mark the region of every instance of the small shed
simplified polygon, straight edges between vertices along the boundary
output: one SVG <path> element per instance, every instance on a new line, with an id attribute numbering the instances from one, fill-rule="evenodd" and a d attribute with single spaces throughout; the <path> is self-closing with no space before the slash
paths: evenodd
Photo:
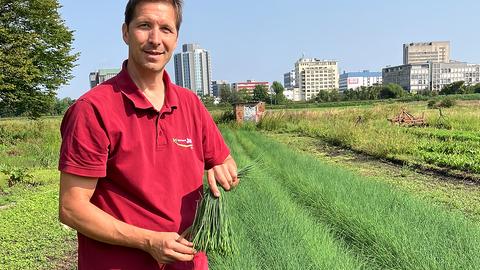
<path id="1" fill-rule="evenodd" d="M 265 111 L 265 103 L 263 102 L 250 102 L 246 103 L 237 103 L 233 105 L 237 123 L 249 122 L 253 122 L 258 123 L 261 119 L 262 118 Z"/>

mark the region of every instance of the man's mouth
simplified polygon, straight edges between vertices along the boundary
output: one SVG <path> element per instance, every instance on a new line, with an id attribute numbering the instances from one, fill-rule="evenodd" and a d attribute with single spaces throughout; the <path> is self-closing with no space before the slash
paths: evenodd
<path id="1" fill-rule="evenodd" d="M 150 55 L 160 55 L 165 54 L 165 51 L 148 50 L 147 50 L 144 50 L 144 52 Z"/>

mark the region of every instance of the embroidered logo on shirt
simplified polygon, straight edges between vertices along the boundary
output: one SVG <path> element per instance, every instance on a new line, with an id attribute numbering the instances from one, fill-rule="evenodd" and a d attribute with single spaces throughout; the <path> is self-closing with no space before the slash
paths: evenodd
<path id="1" fill-rule="evenodd" d="M 173 138 L 173 142 L 177 145 L 181 147 L 188 148 L 193 148 L 193 144 L 191 139 L 190 138 L 182 139 Z"/>

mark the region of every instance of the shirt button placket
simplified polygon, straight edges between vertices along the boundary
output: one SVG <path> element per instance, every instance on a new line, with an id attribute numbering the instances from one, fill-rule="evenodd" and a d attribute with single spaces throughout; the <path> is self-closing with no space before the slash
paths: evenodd
<path id="1" fill-rule="evenodd" d="M 166 138 L 166 134 L 164 130 L 164 121 L 165 121 L 163 113 L 159 112 L 157 118 L 156 128 L 157 132 L 156 137 L 156 149 L 159 150 L 163 149 L 166 146 L 167 142 Z"/>

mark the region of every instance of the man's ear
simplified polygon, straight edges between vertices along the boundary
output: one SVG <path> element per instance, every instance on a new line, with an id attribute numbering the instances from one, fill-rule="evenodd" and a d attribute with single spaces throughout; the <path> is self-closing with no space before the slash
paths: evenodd
<path id="1" fill-rule="evenodd" d="M 127 45 L 129 44 L 129 40 L 128 25 L 125 23 L 123 23 L 122 28 L 122 37 L 124 41 Z"/>

